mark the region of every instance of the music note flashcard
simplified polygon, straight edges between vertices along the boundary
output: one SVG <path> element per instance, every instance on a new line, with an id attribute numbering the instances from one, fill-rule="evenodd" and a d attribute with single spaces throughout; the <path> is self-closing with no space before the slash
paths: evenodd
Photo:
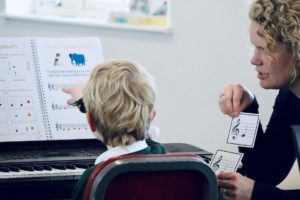
<path id="1" fill-rule="evenodd" d="M 217 174 L 221 172 L 234 172 L 236 171 L 241 160 L 243 156 L 243 154 L 242 153 L 238 153 L 226 151 L 218 149 L 214 155 L 210 163 L 210 166 L 213 171 Z"/>
<path id="2" fill-rule="evenodd" d="M 256 136 L 259 123 L 259 116 L 258 114 L 248 113 L 239 113 L 241 114 L 237 117 L 232 118 L 231 125 L 229 131 L 229 133 L 227 139 L 227 143 L 229 144 L 233 144 L 241 146 L 253 148 L 254 146 Z"/>

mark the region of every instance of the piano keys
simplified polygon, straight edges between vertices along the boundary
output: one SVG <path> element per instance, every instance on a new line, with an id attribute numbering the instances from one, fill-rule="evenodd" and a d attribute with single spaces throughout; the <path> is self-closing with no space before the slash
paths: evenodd
<path id="1" fill-rule="evenodd" d="M 54 163 L 34 165 L 29 164 L 25 165 L 4 166 L 0 167 L 0 183 L 13 182 L 24 182 L 45 181 L 68 180 L 78 180 L 85 169 L 93 165 L 93 161 L 88 161 L 84 163 L 75 163 L 77 162 L 71 163 L 62 164 L 60 163 L 56 164 Z"/>

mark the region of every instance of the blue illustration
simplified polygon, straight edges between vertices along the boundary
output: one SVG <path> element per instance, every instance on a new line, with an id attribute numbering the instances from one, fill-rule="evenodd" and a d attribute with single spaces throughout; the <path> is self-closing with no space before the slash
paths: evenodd
<path id="1" fill-rule="evenodd" d="M 85 56 L 83 54 L 79 54 L 74 53 L 70 54 L 69 53 L 70 60 L 71 58 L 71 64 L 76 66 L 85 65 L 85 60 L 86 62 Z"/>

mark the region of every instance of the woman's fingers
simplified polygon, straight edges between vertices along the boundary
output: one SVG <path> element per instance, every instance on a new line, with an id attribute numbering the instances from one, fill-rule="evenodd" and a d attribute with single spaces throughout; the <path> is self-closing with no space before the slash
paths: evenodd
<path id="1" fill-rule="evenodd" d="M 220 93 L 219 100 L 219 106 L 222 112 L 230 116 L 235 116 L 235 109 L 236 111 L 239 107 L 241 99 L 241 96 L 239 87 L 236 85 L 230 85 L 223 89 L 224 90 Z"/>
<path id="2" fill-rule="evenodd" d="M 243 85 L 242 87 L 240 84 L 236 84 L 231 87 L 233 87 L 232 91 L 233 89 L 232 100 L 232 116 L 238 116 L 240 114 L 241 110 L 242 110 L 241 105 L 243 98 L 242 99 L 244 91 Z"/>
<path id="3" fill-rule="evenodd" d="M 223 89 L 219 96 L 219 106 L 222 112 L 232 117 L 235 117 L 239 115 L 241 111 L 242 111 L 252 103 L 254 99 L 254 95 L 246 88 L 239 84 L 232 84 L 227 86 L 227 87 Z"/>

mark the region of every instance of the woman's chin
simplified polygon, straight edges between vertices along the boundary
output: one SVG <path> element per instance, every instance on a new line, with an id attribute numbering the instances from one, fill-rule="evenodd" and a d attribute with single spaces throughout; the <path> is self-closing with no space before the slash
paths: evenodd
<path id="1" fill-rule="evenodd" d="M 260 80 L 262 81 L 260 81 L 260 86 L 265 89 L 272 89 L 275 87 L 273 85 L 265 81 Z"/>

